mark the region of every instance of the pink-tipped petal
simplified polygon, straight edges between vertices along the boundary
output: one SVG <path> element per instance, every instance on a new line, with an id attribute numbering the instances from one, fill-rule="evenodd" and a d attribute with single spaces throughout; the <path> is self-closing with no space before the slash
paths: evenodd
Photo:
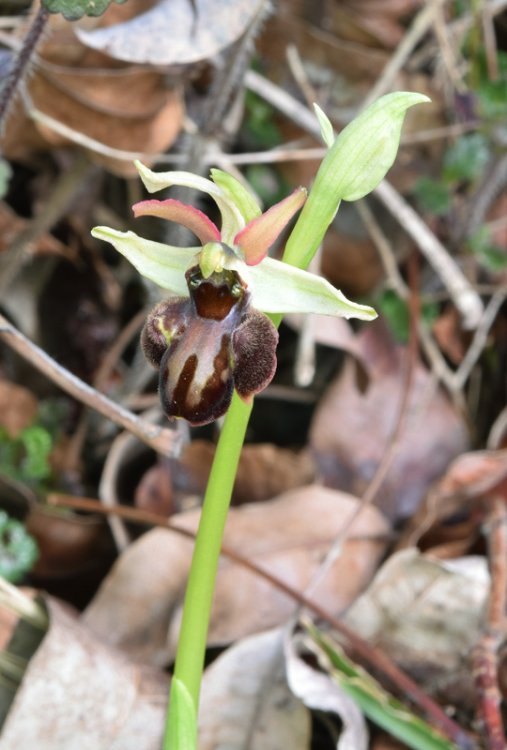
<path id="1" fill-rule="evenodd" d="M 307 193 L 305 189 L 300 186 L 289 196 L 273 206 L 260 216 L 249 222 L 234 238 L 234 244 L 239 247 L 243 254 L 247 265 L 258 265 L 266 256 L 269 249 L 290 220 L 303 205 L 306 199 Z"/>
<path id="2" fill-rule="evenodd" d="M 155 216 L 178 223 L 184 226 L 195 234 L 203 245 L 209 242 L 216 241 L 220 241 L 221 236 L 218 228 L 204 213 L 192 206 L 173 199 L 169 199 L 161 201 L 153 199 L 140 202 L 136 204 L 132 207 L 135 217 L 146 216 Z"/>

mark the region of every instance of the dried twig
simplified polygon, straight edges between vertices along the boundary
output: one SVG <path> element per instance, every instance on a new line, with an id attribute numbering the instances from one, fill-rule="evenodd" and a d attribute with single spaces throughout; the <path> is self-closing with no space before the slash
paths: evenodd
<path id="1" fill-rule="evenodd" d="M 162 455 L 173 456 L 178 454 L 180 447 L 180 438 L 172 430 L 148 423 L 114 402 L 61 366 L 53 359 L 12 325 L 4 316 L 0 315 L 0 339 L 65 391 L 79 401 L 93 409 L 130 432 Z"/>
<path id="2" fill-rule="evenodd" d="M 318 604 L 280 579 L 228 547 L 222 544 L 222 553 L 225 557 L 249 570 L 275 587 L 303 607 L 313 611 L 317 617 L 328 623 L 337 631 L 345 637 L 356 654 L 360 656 L 369 667 L 380 672 L 405 696 L 410 699 L 422 709 L 433 723 L 452 741 L 462 750 L 474 750 L 475 745 L 470 736 L 444 712 L 442 708 L 426 695 L 416 683 L 382 652 L 360 637 L 339 619 L 335 617 Z M 52 495 L 47 499 L 51 504 L 94 512 L 106 515 L 113 514 L 138 523 L 165 527 L 190 539 L 195 539 L 195 533 L 154 514 L 122 506 L 114 506 L 104 507 L 100 502 L 89 499 Z"/>
<path id="3" fill-rule="evenodd" d="M 393 187 L 386 179 L 375 190 L 376 196 L 380 199 L 416 243 L 447 289 L 453 301 L 463 318 L 463 324 L 465 328 L 475 328 L 482 317 L 483 305 L 480 297 L 446 249 L 416 212 Z"/>
<path id="4" fill-rule="evenodd" d="M 0 135 L 2 135 L 9 112 L 17 94 L 19 91 L 38 44 L 40 41 L 49 17 L 48 12 L 41 6 L 40 6 L 22 43 L 16 58 L 7 75 L 3 84 L 0 95 Z"/>
<path id="5" fill-rule="evenodd" d="M 370 104 L 376 99 L 390 90 L 395 80 L 396 76 L 399 72 L 417 44 L 426 33 L 431 25 L 433 17 L 433 9 L 431 5 L 426 3 L 422 7 L 421 11 L 417 15 L 387 64 L 381 73 L 377 81 L 368 94 L 365 100 L 364 105 Z"/>
<path id="6" fill-rule="evenodd" d="M 71 167 L 60 175 L 47 199 L 41 208 L 27 226 L 14 240 L 7 252 L 3 254 L 0 265 L 0 296 L 9 288 L 18 273 L 30 258 L 30 249 L 41 235 L 52 228 L 57 221 L 64 215 L 77 193 L 82 187 L 84 178 L 91 168 L 90 163 L 84 154 L 78 154 Z"/>
<path id="7" fill-rule="evenodd" d="M 488 335 L 492 325 L 495 321 L 499 310 L 507 296 L 507 287 L 504 286 L 497 290 L 491 298 L 485 310 L 477 328 L 470 346 L 453 377 L 455 388 L 458 389 L 462 388 L 469 377 L 472 370 L 475 364 L 479 358 L 486 344 Z"/>
<path id="8" fill-rule="evenodd" d="M 505 638 L 507 591 L 507 510 L 503 498 L 496 497 L 491 500 L 491 508 L 487 520 L 487 526 L 489 545 L 489 561 L 491 577 L 491 587 L 484 631 L 472 655 L 473 670 L 478 698 L 478 712 L 483 724 L 483 731 L 488 750 L 505 750 L 507 744 L 501 711 L 502 698 L 498 682 L 498 651 Z"/>

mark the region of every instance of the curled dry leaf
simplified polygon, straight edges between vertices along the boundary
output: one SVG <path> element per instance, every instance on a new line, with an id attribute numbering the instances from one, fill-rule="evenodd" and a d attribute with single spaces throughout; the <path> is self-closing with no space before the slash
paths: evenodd
<path id="1" fill-rule="evenodd" d="M 211 58 L 237 40 L 247 29 L 264 4 L 263 0 L 252 2 L 247 0 L 195 0 L 159 0 L 153 8 L 123 23 L 92 31 L 77 31 L 82 42 L 92 48 L 106 53 L 117 60 L 156 65 L 188 64 Z"/>
<path id="2" fill-rule="evenodd" d="M 293 750 L 308 750 L 310 739 L 310 715 L 304 705 L 290 692 L 285 675 L 285 662 L 283 648 L 283 632 L 276 629 L 244 638 L 221 655 L 205 670 L 201 693 L 199 721 L 199 750 L 215 750 L 221 748 L 259 750 L 279 750 L 284 747 Z"/>
<path id="3" fill-rule="evenodd" d="M 408 354 L 406 348 L 395 346 L 382 325 L 375 322 L 369 325 L 358 337 L 370 378 L 368 389 L 363 393 L 357 388 L 355 364 L 349 360 L 324 396 L 314 416 L 310 434 L 310 443 L 327 484 L 340 487 L 359 495 L 364 492 L 388 447 L 396 425 L 398 409 L 402 395 Z M 391 519 L 406 518 L 418 508 L 430 484 L 443 473 L 451 460 L 467 447 L 467 434 L 464 424 L 442 392 L 436 390 L 432 375 L 420 364 L 415 365 L 403 430 L 394 459 L 376 502 Z"/>
<path id="4" fill-rule="evenodd" d="M 6 132 L 2 142 L 5 156 L 15 159 L 24 158 L 35 150 L 46 150 L 52 146 L 66 145 L 74 141 L 45 122 L 30 123 L 26 111 L 32 107 L 77 133 L 115 149 L 145 153 L 163 152 L 171 145 L 181 129 L 183 114 L 182 95 L 179 86 L 171 86 L 162 72 L 133 66 L 121 66 L 106 56 L 89 51 L 78 43 L 70 25 L 61 29 L 61 21 L 53 17 L 48 24 L 54 33 L 39 50 L 40 58 L 27 82 L 28 99 L 24 99 L 24 107 L 18 106 L 7 124 Z M 119 160 L 98 152 L 91 148 L 91 158 L 123 177 L 138 174 L 130 160 Z"/>
<path id="5" fill-rule="evenodd" d="M 27 389 L 9 381 L 0 379 L 0 427 L 5 429 L 8 434 L 11 438 L 17 437 L 22 430 L 30 426 L 33 422 L 37 413 L 38 407 L 38 402 L 34 395 Z"/>
<path id="6" fill-rule="evenodd" d="M 431 527 L 458 512 L 466 511 L 472 502 L 492 493 L 500 495 L 507 499 L 507 449 L 500 450 L 468 452 L 460 456 L 452 462 L 444 476 L 432 487 L 420 509 L 408 523 L 399 542 L 400 547 L 413 545 Z"/>
<path id="7" fill-rule="evenodd" d="M 121 654 L 99 642 L 87 629 L 56 601 L 48 598 L 46 602 L 50 617 L 50 627 L 43 641 L 31 659 L 2 731 L 0 739 L 2 750 L 18 750 L 22 748 L 36 748 L 40 750 L 150 750 L 157 750 L 161 747 L 167 689 L 167 677 L 152 669 L 145 669 L 131 663 Z"/>
<path id="8" fill-rule="evenodd" d="M 192 552 L 192 543 L 173 532 L 157 529 L 143 536 L 123 553 L 84 614 L 84 621 L 108 642 L 124 649 L 136 658 L 156 664 L 165 664 L 174 656 L 182 605 L 182 600 Z M 230 511 L 225 532 L 224 547 L 237 552 L 301 592 L 308 585 L 322 558 L 336 537 L 348 523 L 358 508 L 358 499 L 344 493 L 312 485 L 291 491 L 265 503 L 244 505 Z M 212 645 L 222 645 L 249 634 L 261 631 L 284 622 L 296 606 L 292 600 L 252 572 L 224 557 L 219 569 L 208 643 Z M 386 544 L 377 538 L 388 530 L 387 522 L 375 508 L 365 508 L 353 524 L 350 533 L 351 539 L 344 543 L 341 554 L 313 595 L 316 602 L 336 613 L 350 605 L 372 576 Z M 199 516 L 197 510 L 172 516 L 171 521 L 189 530 L 196 530 Z"/>
<path id="9" fill-rule="evenodd" d="M 308 662 L 307 637 L 300 634 L 293 634 L 285 639 L 285 651 L 287 667 L 287 677 L 289 685 L 294 694 L 298 696 L 308 708 L 324 712 L 331 712 L 338 715 L 342 723 L 342 729 L 336 750 L 368 750 L 368 731 L 364 717 L 357 705 L 329 675 L 312 667 Z"/>
<path id="10" fill-rule="evenodd" d="M 445 562 L 436 561 L 419 553 L 413 548 L 392 555 L 382 567 L 369 587 L 349 609 L 345 616 L 346 623 L 398 663 L 404 669 L 415 676 L 425 691 L 452 705 L 469 706 L 474 704 L 474 688 L 470 653 L 480 634 L 489 588 L 489 576 L 485 557 L 467 557 Z"/>

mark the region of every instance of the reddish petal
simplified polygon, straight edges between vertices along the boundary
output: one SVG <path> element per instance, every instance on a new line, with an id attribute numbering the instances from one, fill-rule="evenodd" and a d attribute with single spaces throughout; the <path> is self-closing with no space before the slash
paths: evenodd
<path id="1" fill-rule="evenodd" d="M 218 228 L 204 213 L 194 207 L 173 199 L 169 199 L 161 201 L 153 199 L 140 202 L 132 206 L 135 217 L 144 216 L 154 216 L 176 222 L 184 226 L 195 234 L 199 239 L 202 245 L 214 241 L 220 241 L 221 236 Z"/>
<path id="2" fill-rule="evenodd" d="M 238 246 L 242 252 L 248 265 L 256 265 L 263 260 L 269 249 L 290 220 L 305 202 L 307 193 L 301 186 L 286 198 L 273 206 L 260 216 L 249 222 L 234 238 L 234 244 Z"/>

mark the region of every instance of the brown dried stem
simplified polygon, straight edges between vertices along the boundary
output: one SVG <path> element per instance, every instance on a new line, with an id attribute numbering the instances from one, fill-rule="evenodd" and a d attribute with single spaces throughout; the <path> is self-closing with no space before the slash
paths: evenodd
<path id="1" fill-rule="evenodd" d="M 505 750 L 507 743 L 501 711 L 502 698 L 498 682 L 498 651 L 504 640 L 505 635 L 507 592 L 507 509 L 503 498 L 495 497 L 492 502 L 487 521 L 489 567 L 491 576 L 491 587 L 484 631 L 472 654 L 473 671 L 478 699 L 478 713 L 481 720 L 486 744 L 489 750 Z"/>
<path id="2" fill-rule="evenodd" d="M 45 28 L 49 15 L 47 11 L 41 6 L 38 10 L 26 35 L 20 48 L 16 58 L 7 75 L 0 94 L 0 135 L 2 134 L 11 106 L 15 98 L 21 87 L 29 66 Z"/>
<path id="3" fill-rule="evenodd" d="M 163 455 L 170 456 L 178 455 L 180 445 L 180 437 L 171 430 L 147 422 L 139 418 L 134 414 L 111 400 L 61 366 L 39 347 L 27 338 L 7 320 L 4 316 L 0 315 L 0 339 L 66 392 L 87 406 L 93 409 L 130 432 L 152 448 Z"/>

